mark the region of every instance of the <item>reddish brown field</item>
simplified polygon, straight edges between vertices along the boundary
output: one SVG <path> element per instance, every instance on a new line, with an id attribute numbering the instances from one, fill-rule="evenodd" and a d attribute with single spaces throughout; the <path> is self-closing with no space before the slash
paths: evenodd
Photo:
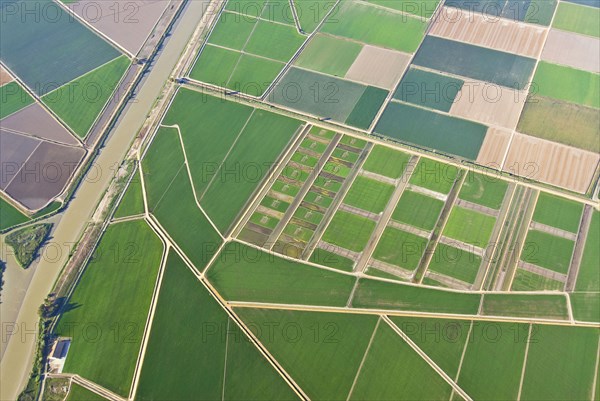
<path id="1" fill-rule="evenodd" d="M 600 39 L 569 32 L 551 29 L 547 38 L 541 58 L 550 62 L 596 73 L 600 72 Z"/>

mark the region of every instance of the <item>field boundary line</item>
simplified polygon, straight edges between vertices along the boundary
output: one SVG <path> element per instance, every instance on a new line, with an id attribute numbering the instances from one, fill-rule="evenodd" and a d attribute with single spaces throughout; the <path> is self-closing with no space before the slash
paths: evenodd
<path id="1" fill-rule="evenodd" d="M 431 19 L 431 17 L 427 18 L 420 15 L 409 13 L 405 11 L 391 8 L 374 3 L 369 2 L 364 0 L 355 0 L 355 2 L 363 5 L 368 6 L 379 9 L 384 10 L 390 13 L 400 15 L 414 19 L 416 19 L 428 23 Z M 437 10 L 437 4 L 436 7 Z"/>
<path id="2" fill-rule="evenodd" d="M 593 216 L 593 209 L 588 205 L 584 205 L 582 212 L 571 259 L 564 288 L 563 286 L 564 292 L 572 292 L 576 287 L 579 272 L 585 251 L 588 236 Z"/>
<path id="3" fill-rule="evenodd" d="M 227 321 L 227 326 L 225 338 L 225 349 L 224 362 L 223 375 L 222 396 L 220 400 L 225 401 L 225 395 L 227 372 L 228 347 L 229 345 L 229 332 L 231 319 L 229 317 Z"/>
<path id="4" fill-rule="evenodd" d="M 462 367 L 467 350 L 470 340 L 472 336 L 472 332 L 474 324 L 474 323 L 473 319 L 472 321 L 471 319 L 469 328 L 461 356 L 455 377 L 454 381 L 458 384 L 458 382 L 462 368 Z M 452 401 L 452 398 L 454 394 L 454 388 L 451 395 L 449 401 Z"/>
<path id="5" fill-rule="evenodd" d="M 600 338 L 599 338 L 597 350 L 597 354 L 595 371 L 594 376 L 592 387 L 592 400 L 595 400 L 597 395 L 596 393 L 598 378 L 600 359 Z"/>
<path id="6" fill-rule="evenodd" d="M 404 333 L 401 329 L 392 322 L 390 318 L 386 316 L 382 316 L 382 320 L 384 320 L 390 327 L 395 332 L 432 368 L 451 386 L 453 390 L 457 392 L 464 400 L 469 401 L 473 401 L 471 397 L 446 374 L 443 369 L 440 368 L 418 345 L 412 341 L 409 336 Z"/>
<path id="7" fill-rule="evenodd" d="M 571 304 L 571 300 L 569 294 L 565 293 L 564 294 L 564 295 L 566 299 L 566 303 L 568 315 L 569 320 L 573 323 L 575 322 L 573 314 L 573 309 Z"/>
<path id="8" fill-rule="evenodd" d="M 353 393 L 355 387 L 357 383 L 364 364 L 366 360 L 371 347 L 377 332 L 383 316 L 379 316 L 372 333 L 368 344 L 363 355 L 363 357 L 357 371 L 353 382 L 347 397 L 345 401 L 349 401 Z"/>
<path id="9" fill-rule="evenodd" d="M 294 2 L 294 0 L 289 0 L 290 7 L 292 12 L 293 20 L 294 18 L 294 23 L 299 34 L 303 35 L 303 31 L 301 25 L 297 12 Z"/>
<path id="10" fill-rule="evenodd" d="M 79 139 L 77 141 L 80 145 L 70 144 L 59 141 L 55 139 L 47 138 L 42 138 L 33 134 L 26 132 L 10 128 L 2 127 L 2 130 L 10 133 L 16 135 L 30 138 L 35 139 L 39 141 L 46 142 L 58 145 L 64 147 L 74 148 L 78 149 L 82 149 L 87 152 L 88 149 L 85 146 Z M 22 111 L 32 106 L 38 105 L 36 102 L 23 108 L 18 111 Z M 72 136 L 72 134 L 67 130 L 68 134 Z M 51 115 L 52 118 L 56 120 L 56 118 Z M 59 124 L 61 122 L 57 121 Z"/>
<path id="11" fill-rule="evenodd" d="M 524 357 L 522 370 L 521 374 L 519 387 L 518 391 L 517 400 L 520 400 L 521 398 L 522 391 L 525 374 L 527 365 L 529 348 L 531 343 L 531 337 L 533 324 L 530 323 L 528 332 L 527 341 Z"/>
<path id="12" fill-rule="evenodd" d="M 10 186 L 10 185 L 16 178 L 32 156 L 35 152 L 42 144 L 45 141 L 40 141 L 32 151 L 24 162 L 23 161 L 20 167 L 11 179 L 7 183 L 2 191 L 6 193 L 9 197 L 7 190 Z"/>

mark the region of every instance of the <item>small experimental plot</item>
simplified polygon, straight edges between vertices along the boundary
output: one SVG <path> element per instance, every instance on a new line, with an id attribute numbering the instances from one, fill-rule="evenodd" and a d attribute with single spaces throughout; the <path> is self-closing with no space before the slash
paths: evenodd
<path id="1" fill-rule="evenodd" d="M 583 211 L 583 205 L 577 202 L 541 192 L 539 196 L 526 239 L 522 250 L 516 278 L 511 288 L 516 291 L 531 290 L 562 290 L 566 281 L 572 260 Z"/>
<path id="2" fill-rule="evenodd" d="M 357 376 L 355 384 L 348 399 L 353 400 L 417 400 L 421 399 L 434 400 L 449 399 L 452 393 L 452 387 L 396 332 L 396 327 L 392 328 L 387 322 L 379 321 L 361 368 Z"/>
<path id="3" fill-rule="evenodd" d="M 497 21 L 498 20 L 490 17 L 502 17 L 505 24 L 506 20 L 519 21 L 531 24 L 546 26 L 550 25 L 557 2 L 556 0 L 533 0 L 529 1 L 517 0 L 485 0 L 474 2 L 467 0 L 445 0 L 445 6 L 457 8 L 464 11 L 463 18 L 467 19 L 481 14 L 485 14 L 489 20 Z M 444 12 L 447 8 L 442 9 Z"/>
<path id="4" fill-rule="evenodd" d="M 571 327 L 542 325 L 532 325 L 531 336 L 524 373 L 520 399 L 531 401 L 545 399 L 572 399 L 591 400 L 598 387 L 597 382 L 598 328 Z"/>
<path id="5" fill-rule="evenodd" d="M 109 225 L 100 243 L 68 302 L 55 330 L 56 336 L 69 338 L 71 343 L 63 372 L 75 373 L 104 387 L 124 397 L 128 396 L 156 281 L 163 251 L 163 246 L 159 238 L 142 219 Z"/>
<path id="6" fill-rule="evenodd" d="M 365 152 L 366 141 L 351 137 L 336 134 L 326 152 L 319 162 L 320 169 L 315 173 L 302 191 L 303 197 L 297 198 L 291 211 L 292 215 L 284 220 L 285 226 L 272 249 L 278 252 L 290 256 L 305 259 L 309 257 L 316 246 L 341 257 L 340 264 L 347 266 L 344 260 L 353 259 L 351 254 L 345 253 L 343 248 L 336 248 L 336 244 L 329 244 L 324 240 L 320 242 L 319 237 L 328 225 L 335 208 L 339 203 L 357 170 L 357 165 L 361 159 L 361 155 Z M 328 265 L 332 264 L 329 260 L 320 262 L 318 258 L 323 255 L 319 253 L 312 258 L 313 262 Z M 319 128 L 313 128 L 313 132 L 322 132 L 334 134 L 330 131 L 325 131 Z M 331 267 L 339 267 L 336 260 Z"/>
<path id="7" fill-rule="evenodd" d="M 32 91 L 41 96 L 119 57 L 122 53 L 85 26 L 59 5 L 50 0 L 36 0 L 30 1 L 20 0 L 15 2 L 17 10 L 24 10 L 27 2 L 27 9 L 43 10 L 47 18 L 40 18 L 38 13 L 10 12 L 9 8 L 3 8 L 2 13 L 3 23 L 0 29 L 0 41 L 2 62 L 25 83 Z"/>
<path id="8" fill-rule="evenodd" d="M 347 302 L 356 280 L 354 276 L 323 269 L 287 259 L 237 242 L 230 242 L 223 249 L 207 272 L 206 277 L 223 297 L 229 301 L 253 302 L 287 304 L 314 305 L 346 306 Z"/>
<path id="9" fill-rule="evenodd" d="M 298 32 L 294 24 L 288 24 L 275 20 L 284 15 L 283 10 L 276 10 L 274 5 L 286 5 L 281 2 L 268 2 L 245 4 L 238 2 L 229 2 L 217 21 L 205 46 L 203 46 L 197 60 L 189 73 L 190 78 L 257 97 L 262 96 L 300 47 L 306 38 Z"/>
<path id="10" fill-rule="evenodd" d="M 556 15 L 553 22 L 552 27 L 560 30 L 572 32 L 592 37 L 600 38 L 600 26 L 597 24 L 600 19 L 600 9 L 597 7 L 580 4 L 574 4 L 577 2 L 560 2 L 556 11 Z"/>
<path id="11" fill-rule="evenodd" d="M 572 308 L 575 320 L 594 321 L 600 320 L 600 314 L 598 298 L 600 297 L 600 278 L 598 275 L 598 260 L 600 260 L 600 249 L 597 245 L 600 241 L 600 211 L 593 211 L 589 225 L 577 276 L 574 292 L 570 294 Z"/>
<path id="12" fill-rule="evenodd" d="M 135 400 L 207 399 L 242 400 L 298 400 L 297 396 L 259 351 L 179 257 L 173 250 L 168 256 L 146 352 Z M 172 339 L 185 337 L 186 341 L 164 341 L 165 337 Z"/>
<path id="13" fill-rule="evenodd" d="M 361 362 L 369 347 L 370 340 L 377 325 L 377 316 L 345 314 L 239 308 L 233 310 L 253 332 L 273 356 L 290 375 L 309 398 L 323 400 L 346 399 L 352 388 L 356 376 L 361 368 Z M 331 378 L 324 381 L 324 377 Z M 274 331 L 268 328 L 275 327 Z"/>
<path id="14" fill-rule="evenodd" d="M 295 211 L 291 204 L 298 204 L 295 200 L 300 193 L 305 191 L 305 185 L 310 185 L 316 174 L 318 174 L 325 162 L 324 156 L 337 140 L 335 132 L 316 127 L 312 127 L 306 136 L 302 139 L 287 163 L 283 168 L 279 176 L 274 179 L 270 188 L 265 194 L 238 235 L 239 239 L 262 247 L 271 248 L 293 213 L 291 232 L 296 230 L 299 238 L 306 238 L 313 231 L 323 218 L 325 208 L 331 203 L 332 199 L 323 197 L 318 199 L 315 205 L 303 204 Z M 279 249 L 280 253 L 286 254 L 293 253 L 298 256 L 307 240 L 298 243 L 290 242 L 286 249 Z M 292 247 L 297 248 L 295 252 Z"/>
<path id="15" fill-rule="evenodd" d="M 297 110 L 327 120 L 332 120 L 364 129 L 370 127 L 386 98 L 389 91 L 373 86 L 369 86 L 332 76 L 303 69 L 296 67 L 292 67 L 273 89 L 269 96 L 269 101 L 289 109 Z"/>

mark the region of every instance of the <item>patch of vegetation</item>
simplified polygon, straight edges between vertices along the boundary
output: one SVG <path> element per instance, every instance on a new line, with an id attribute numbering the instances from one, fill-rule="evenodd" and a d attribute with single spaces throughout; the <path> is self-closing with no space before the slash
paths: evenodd
<path id="1" fill-rule="evenodd" d="M 15 253 L 15 257 L 19 263 L 24 269 L 28 268 L 38 255 L 38 252 L 40 248 L 47 239 L 53 225 L 50 223 L 43 223 L 23 228 L 12 233 L 6 237 L 6 243 L 12 247 Z"/>

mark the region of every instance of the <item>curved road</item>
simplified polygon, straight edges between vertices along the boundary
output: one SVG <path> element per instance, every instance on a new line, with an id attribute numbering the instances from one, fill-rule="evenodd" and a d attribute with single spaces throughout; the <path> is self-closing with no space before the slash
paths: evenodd
<path id="1" fill-rule="evenodd" d="M 69 245 L 77 241 L 112 178 L 114 167 L 119 164 L 125 156 L 133 139 L 144 122 L 156 99 L 179 59 L 189 40 L 199 23 L 210 0 L 190 0 L 179 19 L 171 34 L 140 87 L 136 91 L 135 99 L 130 102 L 101 152 L 95 161 L 95 167 L 90 170 L 58 224 L 53 237 L 53 243 L 61 246 L 62 252 L 54 261 L 42 260 L 38 267 L 27 291 L 16 321 L 20 331 L 10 338 L 0 364 L 0 400 L 15 400 L 27 381 L 32 365 L 37 335 L 38 309 L 53 286 L 68 256 Z M 3 335 L 5 330 L 3 321 Z"/>

